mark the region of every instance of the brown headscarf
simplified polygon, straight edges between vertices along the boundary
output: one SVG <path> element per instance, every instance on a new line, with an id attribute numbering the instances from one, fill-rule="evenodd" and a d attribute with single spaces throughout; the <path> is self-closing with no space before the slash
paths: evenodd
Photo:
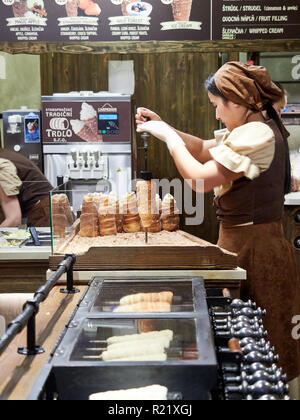
<path id="1" fill-rule="evenodd" d="M 250 65 L 238 62 L 228 62 L 218 70 L 214 77 L 215 83 L 219 91 L 230 101 L 247 107 L 256 111 L 262 111 L 268 102 L 274 103 L 282 98 L 282 92 L 278 86 L 274 83 L 272 81 L 266 68 L 261 66 Z"/>

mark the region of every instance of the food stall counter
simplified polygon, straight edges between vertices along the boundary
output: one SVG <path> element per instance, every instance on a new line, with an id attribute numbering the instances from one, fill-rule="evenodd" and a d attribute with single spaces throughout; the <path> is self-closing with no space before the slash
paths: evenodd
<path id="1" fill-rule="evenodd" d="M 0 400 L 25 400 L 48 358 L 57 340 L 57 338 L 67 323 L 86 288 L 80 287 L 80 293 L 74 294 L 64 294 L 60 293 L 60 287 L 54 287 L 46 301 L 41 304 L 40 310 L 36 317 L 36 342 L 43 347 L 45 353 L 34 356 L 25 356 L 17 353 L 17 347 L 26 345 L 26 329 L 23 330 L 13 341 L 0 358 Z"/>
<path id="2" fill-rule="evenodd" d="M 246 280 L 247 274 L 245 270 L 239 267 L 234 269 L 222 270 L 203 269 L 193 270 L 141 270 L 91 271 L 73 271 L 74 285 L 87 285 L 93 277 L 103 277 L 118 280 L 132 278 L 143 278 L 145 279 L 154 278 L 158 279 L 163 277 L 180 278 L 188 278 L 201 277 L 204 279 L 206 287 L 216 288 L 227 288 L 230 290 L 232 298 L 236 298 L 240 297 L 240 293 L 241 283 Z M 48 280 L 54 272 L 48 268 L 46 276 Z M 60 280 L 62 283 L 66 281 L 66 274 L 63 274 Z"/>
<path id="3" fill-rule="evenodd" d="M 45 274 L 49 266 L 49 257 L 51 254 L 51 237 L 49 228 L 39 228 L 38 230 L 41 246 L 34 246 L 29 235 L 25 229 L 20 235 L 20 230 L 13 228 L 2 228 L 0 232 L 0 293 L 33 293 L 40 285 L 44 283 L 46 278 Z"/>

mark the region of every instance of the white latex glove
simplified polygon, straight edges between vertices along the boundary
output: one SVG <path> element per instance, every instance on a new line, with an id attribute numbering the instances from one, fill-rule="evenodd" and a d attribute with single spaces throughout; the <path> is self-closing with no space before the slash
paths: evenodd
<path id="1" fill-rule="evenodd" d="M 136 119 L 136 124 L 139 125 L 144 123 L 150 120 L 153 121 L 162 121 L 162 120 L 159 115 L 152 111 L 146 108 L 140 107 L 138 109 L 137 107 L 137 112 L 135 117 Z"/>
<path id="2" fill-rule="evenodd" d="M 147 132 L 162 141 L 166 143 L 168 147 L 171 154 L 175 148 L 179 145 L 186 145 L 182 139 L 169 125 L 162 121 L 150 121 L 143 124 L 140 124 L 137 128 L 137 132 Z"/>

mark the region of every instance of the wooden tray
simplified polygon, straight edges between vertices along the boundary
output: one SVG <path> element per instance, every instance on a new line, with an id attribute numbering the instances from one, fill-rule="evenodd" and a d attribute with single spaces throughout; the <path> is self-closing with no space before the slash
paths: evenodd
<path id="1" fill-rule="evenodd" d="M 229 252 L 201 239 L 180 230 L 179 233 L 197 244 L 196 246 L 154 246 L 140 247 L 136 246 L 108 247 L 91 247 L 86 254 L 77 256 L 74 270 L 78 271 L 107 270 L 134 270 L 177 269 L 235 269 L 237 266 L 237 255 Z M 49 268 L 54 271 L 65 257 L 61 255 L 52 255 L 49 260 Z"/>

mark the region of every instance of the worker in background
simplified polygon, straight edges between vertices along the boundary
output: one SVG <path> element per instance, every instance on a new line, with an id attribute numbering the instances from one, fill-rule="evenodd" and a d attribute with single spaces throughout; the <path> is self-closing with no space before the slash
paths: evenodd
<path id="1" fill-rule="evenodd" d="M 277 113 L 279 117 L 280 117 L 282 113 L 285 109 L 287 105 L 288 99 L 287 94 L 288 96 L 287 92 L 282 86 L 279 82 L 274 82 L 276 86 L 280 89 L 282 93 L 282 97 L 277 101 L 273 103 L 273 107 Z"/>
<path id="2" fill-rule="evenodd" d="M 2 213 L 0 216 L 0 227 L 17 227 L 26 219 L 27 226 L 44 227 L 50 226 L 49 192 L 54 188 L 52 186 L 35 164 L 25 157 L 13 151 L 5 149 L 0 149 L 0 202 Z"/>

